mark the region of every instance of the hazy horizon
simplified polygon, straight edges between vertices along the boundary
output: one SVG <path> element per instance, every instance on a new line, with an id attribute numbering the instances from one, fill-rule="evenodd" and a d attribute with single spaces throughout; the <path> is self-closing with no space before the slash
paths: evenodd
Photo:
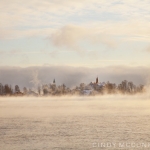
<path id="1" fill-rule="evenodd" d="M 25 86 L 29 88 L 37 86 L 37 85 L 48 84 L 52 83 L 54 79 L 56 80 L 56 84 L 59 85 L 64 83 L 66 86 L 70 87 L 74 87 L 80 84 L 80 83 L 84 83 L 87 84 L 91 82 L 95 82 L 96 77 L 100 78 L 99 79 L 99 82 L 105 82 L 109 81 L 109 82 L 118 84 L 122 82 L 124 80 L 131 81 L 135 84 L 138 85 L 140 84 L 149 85 L 150 69 L 150 68 L 146 67 L 136 67 L 118 66 L 114 66 L 94 68 L 82 67 L 61 66 L 34 66 L 32 67 L 24 67 L 26 68 L 18 67 L 0 67 L 0 83 L 5 84 L 10 84 L 14 87 L 17 83 L 22 89 Z"/>

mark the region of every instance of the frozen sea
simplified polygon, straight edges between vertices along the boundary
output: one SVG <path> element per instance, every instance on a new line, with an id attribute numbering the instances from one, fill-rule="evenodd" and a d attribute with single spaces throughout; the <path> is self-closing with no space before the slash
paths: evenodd
<path id="1" fill-rule="evenodd" d="M 150 149 L 150 98 L 146 96 L 123 96 L 111 96 L 89 97 L 61 97 L 33 98 L 29 97 L 25 98 L 0 98 L 0 150 L 92 150 L 103 149 L 105 150 L 110 149 L 114 150 L 118 149 L 141 150 L 146 149 L 146 150 Z"/>

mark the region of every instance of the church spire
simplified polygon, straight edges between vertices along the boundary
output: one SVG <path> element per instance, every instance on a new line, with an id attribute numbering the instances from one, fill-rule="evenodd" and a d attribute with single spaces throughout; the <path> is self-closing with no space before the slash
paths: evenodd
<path id="1" fill-rule="evenodd" d="M 98 84 L 98 76 L 96 79 L 96 84 Z"/>
<path id="2" fill-rule="evenodd" d="M 55 84 L 55 78 L 53 81 L 53 84 Z"/>

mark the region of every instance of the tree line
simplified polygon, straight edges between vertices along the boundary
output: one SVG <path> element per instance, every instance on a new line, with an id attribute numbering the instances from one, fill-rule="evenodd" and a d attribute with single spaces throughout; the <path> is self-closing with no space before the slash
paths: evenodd
<path id="1" fill-rule="evenodd" d="M 132 81 L 128 82 L 126 79 L 119 84 L 118 85 L 114 83 L 107 82 L 107 83 L 104 82 L 100 84 L 98 83 L 92 83 L 92 82 L 86 85 L 87 84 L 82 83 L 74 88 L 71 89 L 69 88 L 64 84 L 57 86 L 56 85 L 54 81 L 52 84 L 47 84 L 39 86 L 38 86 L 36 90 L 27 89 L 25 86 L 22 91 L 20 89 L 18 85 L 15 85 L 14 90 L 11 85 L 6 84 L 4 85 L 0 83 L 0 95 L 32 95 L 36 96 L 53 95 L 76 95 L 74 94 L 80 95 L 84 95 L 87 91 L 88 93 L 88 95 L 105 94 L 114 94 L 118 93 L 125 94 L 132 94 L 141 93 L 145 92 L 145 88 L 144 85 L 140 85 L 136 86 Z"/>

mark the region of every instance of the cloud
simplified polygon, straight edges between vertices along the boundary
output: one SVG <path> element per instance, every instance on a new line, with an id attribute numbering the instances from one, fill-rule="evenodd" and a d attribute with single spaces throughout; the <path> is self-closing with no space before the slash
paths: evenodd
<path id="1" fill-rule="evenodd" d="M 53 34 L 52 33 L 51 39 L 54 44 L 54 45 L 59 46 L 65 46 L 63 45 L 67 46 L 66 45 L 70 47 L 71 47 L 77 43 L 80 39 L 84 38 L 87 34 L 86 30 L 83 28 L 77 26 L 69 25 L 71 26 L 66 26 L 57 31 Z"/>
<path id="2" fill-rule="evenodd" d="M 88 41 L 88 43 L 95 44 L 104 44 L 110 47 L 114 47 L 115 45 L 115 41 L 112 39 L 110 39 L 109 35 L 106 35 L 101 32 L 96 32 L 96 29 L 92 28 L 87 28 L 79 26 L 71 25 L 67 25 L 56 31 L 50 36 L 50 39 L 53 45 L 57 47 L 64 47 L 74 51 L 81 52 L 86 52 L 86 48 L 82 46 L 81 47 L 81 42 Z"/>
<path id="3" fill-rule="evenodd" d="M 0 38 L 3 39 L 17 38 L 33 36 L 47 36 L 53 33 L 53 31 L 57 31 L 63 28 L 65 30 L 66 24 L 74 24 L 79 26 L 82 28 L 86 28 L 95 22 L 97 25 L 91 27 L 91 30 L 97 28 L 105 29 L 106 35 L 109 34 L 121 36 L 127 36 L 126 38 L 134 40 L 140 39 L 139 36 L 143 38 L 149 39 L 149 32 L 150 22 L 149 24 L 150 16 L 150 11 L 149 7 L 150 3 L 148 0 L 123 0 L 119 3 L 118 0 L 107 0 L 109 1 L 101 0 L 102 1 L 96 0 L 78 0 L 74 1 L 66 0 L 42 0 L 44 1 L 38 0 L 31 0 L 33 1 L 25 0 L 14 0 L 12 1 L 8 0 L 0 1 L 0 10 L 1 8 L 0 19 L 2 20 L 0 26 Z M 129 20 L 138 20 L 138 22 L 133 23 Z M 109 18 L 105 21 L 105 16 Z"/>
<path id="4" fill-rule="evenodd" d="M 101 82 L 105 82 L 109 81 L 118 84 L 123 80 L 133 81 L 136 84 L 147 84 L 150 78 L 150 68 L 146 67 L 137 67 L 117 66 L 103 67 L 95 68 L 79 67 L 59 66 L 45 66 L 41 67 L 29 67 L 25 68 L 15 67 L 0 67 L 0 82 L 4 84 L 10 84 L 14 87 L 17 83 L 22 88 L 25 86 L 29 88 L 36 87 L 34 86 L 40 83 L 41 84 L 48 84 L 52 83 L 53 79 L 55 78 L 57 86 L 64 83 L 68 86 L 70 87 L 74 87 L 80 84 L 81 83 L 85 83 L 87 84 L 91 82 L 91 81 L 95 81 L 95 79 L 98 75 L 100 83 Z"/>
<path id="5" fill-rule="evenodd" d="M 107 46 L 110 48 L 116 48 L 119 44 L 124 42 L 127 41 L 138 41 L 150 42 L 150 33 L 149 26 L 150 28 L 150 23 L 143 20 L 131 20 L 128 22 L 124 21 L 120 22 L 111 21 L 103 22 L 94 22 L 90 24 L 90 26 L 83 25 L 79 26 L 75 25 L 67 25 L 55 31 L 51 34 L 50 39 L 53 45 L 57 47 L 63 47 L 67 48 L 71 50 L 78 51 L 78 52 L 82 51 L 86 51 L 85 47 L 80 44 L 85 41 L 89 44 L 94 45 L 102 44 Z"/>
<path id="6" fill-rule="evenodd" d="M 15 49 L 13 49 L 9 51 L 2 51 L 1 49 L 0 54 L 5 55 L 18 55 L 16 54 L 21 55 L 24 54 L 22 55 L 30 54 L 28 55 L 35 54 L 41 54 L 45 52 L 43 51 L 26 51 Z"/>
<path id="7" fill-rule="evenodd" d="M 8 17 L 8 13 L 6 12 L 12 12 L 14 13 L 10 15 L 16 18 L 12 18 L 12 20 L 15 19 L 19 22 L 20 18 L 23 21 L 24 18 L 22 18 L 18 16 L 28 15 L 32 16 L 41 15 L 45 14 L 45 12 L 50 14 L 51 15 L 52 13 L 56 15 L 71 15 L 76 13 L 80 14 L 85 13 L 91 13 L 86 11 L 88 10 L 93 10 L 97 12 L 107 12 L 116 13 L 124 15 L 130 15 L 129 17 L 137 15 L 148 14 L 149 10 L 149 5 L 148 5 L 150 2 L 147 0 L 142 0 L 144 1 L 138 0 L 123 0 L 119 3 L 118 0 L 107 0 L 109 1 L 101 0 L 102 1 L 96 0 L 78 0 L 74 1 L 66 0 L 50 0 L 52 1 L 46 0 L 42 0 L 44 1 L 38 0 L 31 0 L 33 1 L 25 0 L 13 0 L 13 2 L 9 0 L 4 0 L 6 1 L 0 1 L 1 7 L 2 11 L 3 9 L 2 15 Z M 144 9 L 141 9 L 141 5 L 142 7 Z M 25 18 L 26 19 L 28 19 L 29 18 Z"/>
<path id="8" fill-rule="evenodd" d="M 11 55 L 11 56 L 15 54 L 17 54 L 21 52 L 22 51 L 14 49 L 10 51 L 6 51 L 2 50 L 0 51 L 0 55 Z"/>
<path id="9" fill-rule="evenodd" d="M 93 23 L 93 28 L 99 32 L 105 33 L 112 36 L 112 37 L 117 38 L 117 37 L 124 40 L 129 41 L 141 41 L 150 42 L 150 37 L 149 39 L 150 33 L 150 29 L 149 31 L 150 23 L 150 22 L 143 20 L 139 18 L 138 20 L 134 20 L 136 19 L 125 21 L 127 20 L 121 21 L 117 21 L 119 22 L 113 21 L 101 22 L 97 22 Z"/>

